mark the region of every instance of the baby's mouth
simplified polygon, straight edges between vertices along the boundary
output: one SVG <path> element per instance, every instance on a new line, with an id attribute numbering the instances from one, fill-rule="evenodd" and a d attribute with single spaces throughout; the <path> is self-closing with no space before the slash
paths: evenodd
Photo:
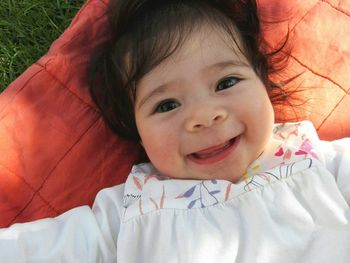
<path id="1" fill-rule="evenodd" d="M 197 152 L 190 154 L 189 157 L 191 159 L 204 160 L 212 158 L 219 155 L 224 152 L 228 149 L 235 144 L 236 140 L 237 137 L 235 137 L 226 142 L 219 145 L 214 146 Z"/>

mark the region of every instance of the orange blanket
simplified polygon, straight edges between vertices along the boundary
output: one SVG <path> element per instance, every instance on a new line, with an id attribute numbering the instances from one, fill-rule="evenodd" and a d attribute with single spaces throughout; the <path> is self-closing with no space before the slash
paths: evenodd
<path id="1" fill-rule="evenodd" d="M 106 2 L 99 0 L 89 0 L 76 16 L 71 25 L 58 40 L 54 42 L 48 53 L 26 71 L 0 95 L 0 228 L 14 223 L 55 216 L 73 207 L 86 204 L 91 205 L 97 192 L 102 188 L 122 183 L 125 179 L 132 165 L 139 157 L 138 146 L 119 139 L 106 127 L 88 94 L 86 76 L 86 65 L 92 50 L 96 49 L 105 41 L 108 34 L 104 12 L 106 8 Z M 335 0 L 299 0 L 291 1 L 269 0 L 260 0 L 260 9 L 263 16 L 283 19 L 288 18 L 285 22 L 265 25 L 266 34 L 271 44 L 277 43 L 283 36 L 289 26 L 294 47 L 288 75 L 305 73 L 294 82 L 308 88 L 303 95 L 310 100 L 299 114 L 313 121 L 322 139 L 334 139 L 350 135 L 350 122 L 346 112 L 350 104 L 350 5 L 349 1 Z"/>

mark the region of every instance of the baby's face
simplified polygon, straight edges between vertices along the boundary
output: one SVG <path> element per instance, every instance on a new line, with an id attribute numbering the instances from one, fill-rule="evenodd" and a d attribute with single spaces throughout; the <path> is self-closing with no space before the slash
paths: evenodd
<path id="1" fill-rule="evenodd" d="M 264 86 L 243 55 L 238 51 L 227 45 L 227 35 L 206 27 L 199 32 L 193 33 L 190 38 L 180 49 L 143 78 L 137 88 L 135 111 L 136 124 L 144 147 L 148 157 L 161 174 L 172 178 L 193 179 L 221 179 L 237 182 L 242 176 L 248 165 L 261 154 L 272 133 L 274 118 L 273 109 Z"/>

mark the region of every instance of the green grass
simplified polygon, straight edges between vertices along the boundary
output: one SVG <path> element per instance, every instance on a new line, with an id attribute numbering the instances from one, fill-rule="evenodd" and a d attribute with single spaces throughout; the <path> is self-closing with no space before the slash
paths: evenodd
<path id="1" fill-rule="evenodd" d="M 28 67 L 46 53 L 51 44 L 68 26 L 74 16 L 86 0 L 0 0 L 0 93 Z"/>

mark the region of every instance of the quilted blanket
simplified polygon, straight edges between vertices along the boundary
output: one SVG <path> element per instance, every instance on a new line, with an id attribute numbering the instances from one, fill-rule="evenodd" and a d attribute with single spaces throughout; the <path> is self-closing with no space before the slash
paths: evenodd
<path id="1" fill-rule="evenodd" d="M 261 11 L 267 20 L 278 20 L 283 21 L 277 25 L 271 24 L 266 25 L 266 35 L 272 44 L 277 44 L 289 29 L 290 33 L 290 41 L 292 48 L 292 54 L 286 75 L 290 75 L 303 73 L 301 77 L 296 79 L 292 84 L 294 86 L 301 85 L 305 90 L 300 96 L 307 101 L 297 112 L 299 118 L 312 120 L 321 138 L 327 140 L 331 140 L 350 135 L 350 119 L 348 115 L 350 107 L 350 83 L 350 1 L 344 0 L 296 0 L 292 1 L 260 0 Z"/>
<path id="2" fill-rule="evenodd" d="M 97 193 L 100 189 L 124 182 L 131 167 L 140 157 L 138 145 L 121 140 L 107 128 L 88 93 L 87 86 L 86 66 L 92 51 L 99 48 L 108 38 L 108 28 L 104 14 L 107 2 L 100 0 L 89 0 L 78 13 L 69 27 L 58 40 L 53 43 L 48 53 L 30 67 L 0 95 L 0 228 L 18 222 L 23 222 L 40 218 L 56 216 L 74 207 L 82 205 L 91 205 Z M 298 116 L 313 121 L 321 138 L 329 140 L 350 135 L 350 121 L 347 113 L 350 103 L 350 0 L 297 0 L 291 1 L 269 0 L 259 0 L 259 7 L 263 18 L 280 23 L 264 23 L 264 31 L 271 45 L 276 45 L 281 41 L 288 29 L 293 48 L 289 66 L 281 78 L 304 73 L 290 84 L 305 87 L 301 95 L 308 100 L 297 111 Z"/>

